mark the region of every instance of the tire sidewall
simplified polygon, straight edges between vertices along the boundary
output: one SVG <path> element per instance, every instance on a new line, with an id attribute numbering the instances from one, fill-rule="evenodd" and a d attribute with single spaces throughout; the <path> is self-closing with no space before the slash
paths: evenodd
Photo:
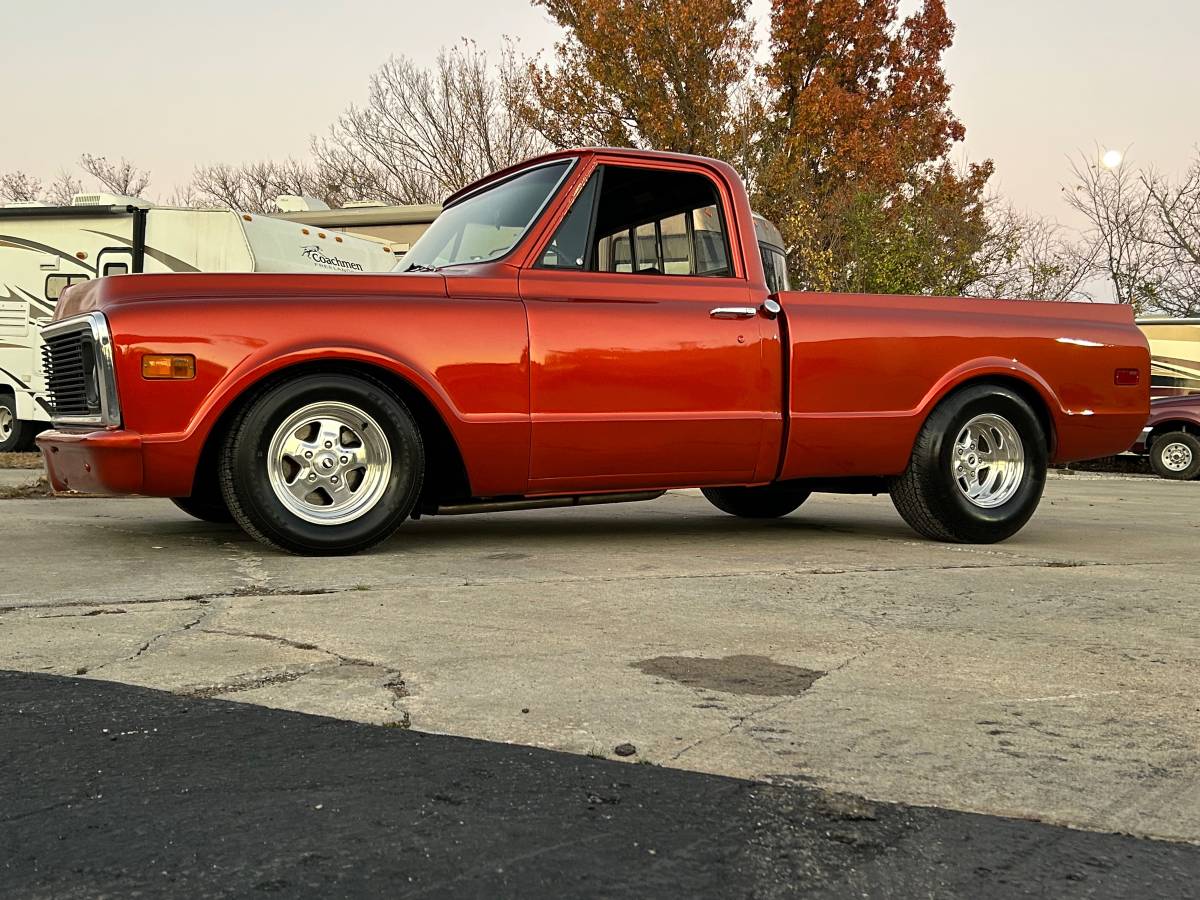
<path id="1" fill-rule="evenodd" d="M 391 534 L 408 516 L 416 502 L 422 482 L 424 463 L 422 442 L 414 420 L 404 405 L 381 385 L 352 375 L 307 375 L 271 387 L 252 403 L 233 432 L 226 451 L 232 478 L 223 479 L 229 505 L 240 510 L 263 535 L 283 548 L 308 553 L 344 553 L 366 548 Z M 374 506 L 356 520 L 338 525 L 325 525 L 309 522 L 289 511 L 277 497 L 268 477 L 269 444 L 280 425 L 295 411 L 314 402 L 343 401 L 370 415 L 385 434 L 391 448 L 392 462 L 387 488 Z"/>
<path id="2" fill-rule="evenodd" d="M 929 422 L 937 437 L 928 445 L 926 458 L 918 461 L 923 466 L 922 479 L 931 507 L 955 538 L 971 543 L 989 543 L 1005 539 L 1021 529 L 1036 510 L 1044 490 L 1048 463 L 1048 449 L 1042 426 L 1028 404 L 1014 392 L 997 386 L 980 386 L 967 389 L 937 409 Z M 1025 468 L 1018 490 L 1008 501 L 994 508 L 976 507 L 960 490 L 950 474 L 955 440 L 965 424 L 976 416 L 989 413 L 1000 415 L 1013 425 L 1021 438 L 1025 459 Z"/>

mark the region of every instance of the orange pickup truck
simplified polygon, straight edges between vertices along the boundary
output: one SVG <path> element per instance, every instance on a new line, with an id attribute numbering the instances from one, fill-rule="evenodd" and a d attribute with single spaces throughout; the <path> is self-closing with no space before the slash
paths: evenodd
<path id="1" fill-rule="evenodd" d="M 101 279 L 68 289 L 44 335 L 56 428 L 38 438 L 55 489 L 161 495 L 202 520 L 233 520 L 258 540 L 300 554 L 362 551 L 420 516 L 650 499 L 674 488 L 700 488 L 717 509 L 741 517 L 776 517 L 795 511 L 813 491 L 889 493 L 903 518 L 922 535 L 948 541 L 994 542 L 1017 533 L 1038 506 L 1048 463 L 1106 455 L 1127 449 L 1147 421 L 1149 379 L 1148 345 L 1126 308 L 1102 305 L 791 292 L 778 231 L 752 213 L 738 175 L 721 161 L 664 153 L 588 148 L 551 154 L 495 174 L 449 197 L 442 215 L 412 248 L 396 273 L 384 275 L 131 275 Z"/>

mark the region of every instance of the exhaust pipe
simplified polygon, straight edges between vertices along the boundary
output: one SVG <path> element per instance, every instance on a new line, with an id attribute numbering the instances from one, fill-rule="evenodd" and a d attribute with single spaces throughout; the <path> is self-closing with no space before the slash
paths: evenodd
<path id="1" fill-rule="evenodd" d="M 485 501 L 448 505 L 436 507 L 429 515 L 462 515 L 479 513 L 515 511 L 536 509 L 573 507 L 653 500 L 662 496 L 666 490 L 654 491 L 560 496 L 536 498 L 525 498 L 508 501 Z"/>

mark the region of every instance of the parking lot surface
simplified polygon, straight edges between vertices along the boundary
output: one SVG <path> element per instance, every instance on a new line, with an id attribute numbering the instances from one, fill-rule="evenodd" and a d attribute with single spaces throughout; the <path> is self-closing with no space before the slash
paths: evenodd
<path id="1" fill-rule="evenodd" d="M 654 503 L 421 520 L 366 556 L 309 560 L 270 552 L 235 530 L 192 521 L 164 500 L 30 499 L 0 501 L 0 668 L 150 686 L 192 699 L 214 698 L 413 730 L 615 758 L 722 776 L 842 792 L 875 800 L 1030 819 L 1098 831 L 1200 843 L 1200 567 L 1200 485 L 1142 478 L 1052 477 L 1040 512 L 1016 539 L 990 547 L 936 544 L 914 537 L 885 498 L 816 496 L 796 514 L 778 521 L 749 522 L 721 515 L 696 492 L 672 493 Z"/>

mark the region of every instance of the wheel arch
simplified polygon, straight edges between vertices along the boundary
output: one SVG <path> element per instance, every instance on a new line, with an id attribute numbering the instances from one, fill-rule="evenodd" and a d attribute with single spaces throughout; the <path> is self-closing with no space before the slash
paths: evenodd
<path id="1" fill-rule="evenodd" d="M 1156 439 L 1166 434 L 1174 432 L 1184 432 L 1200 438 L 1200 424 L 1187 419 L 1169 419 L 1154 424 L 1147 438 L 1146 445 L 1147 453 L 1151 449 Z"/>
<path id="2" fill-rule="evenodd" d="M 426 469 L 422 493 L 414 513 L 441 502 L 464 500 L 471 496 L 470 479 L 460 447 L 445 417 L 428 395 L 411 380 L 393 369 L 366 361 L 343 358 L 323 358 L 293 362 L 272 370 L 249 382 L 242 384 L 231 395 L 223 398 L 223 406 L 205 435 L 198 459 L 193 484 L 193 492 L 215 486 L 218 455 L 233 423 L 241 411 L 265 390 L 278 383 L 308 374 L 342 374 L 369 378 L 382 384 L 405 404 L 414 417 L 426 448 Z"/>
<path id="3" fill-rule="evenodd" d="M 1011 363 L 1006 368 L 981 370 L 977 369 L 960 372 L 957 378 L 953 375 L 944 380 L 925 402 L 921 418 L 922 426 L 938 406 L 962 390 L 979 385 L 994 385 L 1012 390 L 1028 404 L 1037 417 L 1046 439 L 1048 455 L 1053 459 L 1057 445 L 1057 431 L 1053 409 L 1057 402 L 1053 392 L 1045 382 L 1033 373 L 1022 368 L 1014 369 Z"/>

